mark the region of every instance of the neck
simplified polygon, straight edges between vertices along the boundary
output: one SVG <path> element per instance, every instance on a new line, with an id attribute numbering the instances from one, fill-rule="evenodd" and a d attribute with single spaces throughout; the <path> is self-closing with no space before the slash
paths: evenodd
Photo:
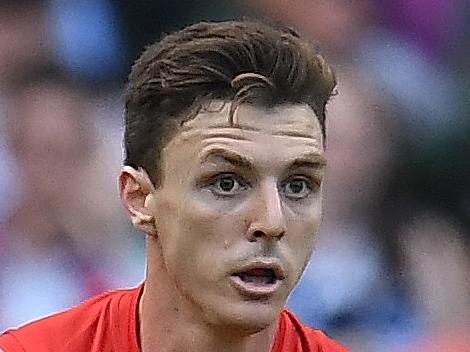
<path id="1" fill-rule="evenodd" d="M 245 332 L 238 332 L 229 326 L 217 326 L 211 325 L 204 321 L 201 310 L 193 306 L 192 302 L 182 296 L 174 286 L 165 271 L 163 261 L 160 256 L 149 255 L 147 277 L 139 306 L 140 337 L 142 352 L 185 352 L 189 350 L 193 352 L 205 351 L 238 352 L 267 352 L 271 351 L 277 329 L 278 320 L 265 329 L 252 335 Z"/>

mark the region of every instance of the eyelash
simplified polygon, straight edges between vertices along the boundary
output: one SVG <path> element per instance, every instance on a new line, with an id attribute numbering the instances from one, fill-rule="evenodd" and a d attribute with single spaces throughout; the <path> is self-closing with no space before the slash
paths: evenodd
<path id="1" fill-rule="evenodd" d="M 234 173 L 229 173 L 225 172 L 223 173 L 219 173 L 208 178 L 205 184 L 210 187 L 212 193 L 219 198 L 227 198 L 235 196 L 239 193 L 238 192 L 234 193 L 227 192 L 225 194 L 216 189 L 216 183 L 225 177 L 232 177 L 240 186 L 242 190 L 243 190 L 251 186 L 249 182 L 246 181 L 242 178 Z M 304 175 L 294 175 L 290 177 L 279 186 L 281 190 L 290 182 L 297 180 L 305 181 L 309 190 L 308 194 L 302 197 L 288 196 L 288 198 L 294 201 L 299 201 L 303 199 L 308 198 L 310 194 L 314 193 L 321 187 L 322 180 L 317 177 Z"/>
<path id="2" fill-rule="evenodd" d="M 249 185 L 249 183 L 244 180 L 240 177 L 233 173 L 219 173 L 209 178 L 208 184 L 212 193 L 216 196 L 221 198 L 225 198 L 232 197 L 237 194 L 228 193 L 228 192 L 225 194 L 215 189 L 216 187 L 216 183 L 225 177 L 230 177 L 234 179 L 241 187 L 242 189 L 246 189 Z"/>
<path id="3" fill-rule="evenodd" d="M 290 177 L 287 180 L 281 184 L 281 188 L 285 188 L 289 183 L 290 182 L 298 180 L 303 181 L 305 182 L 309 192 L 304 196 L 297 196 L 293 195 L 288 198 L 294 201 L 299 201 L 303 199 L 308 198 L 311 194 L 316 192 L 319 188 L 321 185 L 321 180 L 315 177 L 303 175 L 295 175 Z"/>

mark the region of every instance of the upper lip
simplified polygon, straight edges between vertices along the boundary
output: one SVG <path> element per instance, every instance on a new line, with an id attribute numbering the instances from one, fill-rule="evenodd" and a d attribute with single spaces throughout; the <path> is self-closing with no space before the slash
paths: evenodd
<path id="1" fill-rule="evenodd" d="M 247 272 L 254 269 L 268 269 L 272 270 L 277 280 L 283 280 L 286 276 L 285 270 L 280 261 L 276 259 L 257 259 L 248 262 L 239 266 L 233 271 L 231 275 L 236 275 L 242 273 Z"/>

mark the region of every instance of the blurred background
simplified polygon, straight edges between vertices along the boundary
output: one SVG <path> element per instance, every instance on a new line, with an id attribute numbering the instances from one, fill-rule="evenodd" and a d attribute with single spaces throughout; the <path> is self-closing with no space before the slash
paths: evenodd
<path id="1" fill-rule="evenodd" d="M 325 215 L 316 250 L 301 282 L 291 297 L 288 305 L 309 325 L 319 328 L 356 351 L 470 352 L 470 2 L 463 0 L 240 0 L 236 1 L 122 0 L 0 0 L 0 217 L 0 331 L 75 305 L 88 297 L 108 289 L 138 285 L 145 275 L 144 236 L 133 231 L 119 202 L 116 181 L 122 158 L 121 146 L 123 105 L 122 93 L 129 68 L 144 47 L 167 33 L 196 21 L 241 18 L 270 18 L 289 24 L 321 46 L 323 53 L 336 69 L 339 83 L 338 93 L 328 108 L 328 146 L 329 168 L 326 182 Z"/>

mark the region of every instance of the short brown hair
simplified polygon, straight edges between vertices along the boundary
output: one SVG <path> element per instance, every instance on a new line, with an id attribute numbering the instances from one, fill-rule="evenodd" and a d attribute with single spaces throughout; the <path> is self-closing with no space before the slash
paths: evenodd
<path id="1" fill-rule="evenodd" d="M 309 104 L 318 117 L 325 137 L 325 106 L 336 85 L 333 71 L 313 45 L 302 39 L 293 30 L 256 21 L 227 21 L 223 22 L 202 22 L 166 36 L 158 43 L 148 46 L 132 68 L 126 94 L 125 127 L 124 145 L 125 149 L 125 164 L 136 168 L 143 167 L 156 185 L 159 181 L 158 168 L 161 150 L 174 136 L 183 122 L 195 116 L 205 103 L 215 99 L 232 102 L 232 107 L 246 102 L 268 106 L 290 103 Z"/>

